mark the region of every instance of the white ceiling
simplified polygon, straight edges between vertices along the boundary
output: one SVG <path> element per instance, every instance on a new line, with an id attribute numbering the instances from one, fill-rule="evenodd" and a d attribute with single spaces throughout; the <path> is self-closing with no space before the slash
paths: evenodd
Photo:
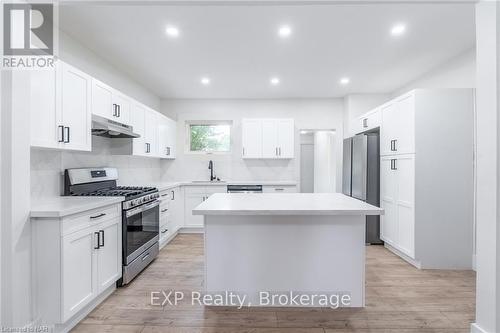
<path id="1" fill-rule="evenodd" d="M 153 92 L 163 98 L 284 98 L 339 97 L 349 93 L 388 93 L 436 66 L 474 46 L 475 37 L 473 4 L 428 4 L 288 5 L 179 6 L 165 5 L 117 5 L 81 4 L 60 6 L 60 25 L 63 30 Z M 395 22 L 404 22 L 407 26 L 407 33 L 397 39 L 388 33 Z M 287 40 L 279 39 L 276 33 L 281 24 L 289 24 L 294 31 Z M 177 26 L 181 32 L 178 39 L 167 38 L 164 30 L 169 23 Z M 282 82 L 277 86 L 270 86 L 269 78 L 277 75 Z M 208 87 L 200 84 L 201 76 L 210 76 L 211 83 Z M 339 78 L 349 76 L 352 82 L 346 86 L 339 85 Z"/>

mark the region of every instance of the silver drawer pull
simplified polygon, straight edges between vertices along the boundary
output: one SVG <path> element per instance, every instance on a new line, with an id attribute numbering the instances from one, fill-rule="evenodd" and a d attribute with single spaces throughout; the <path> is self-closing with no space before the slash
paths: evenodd
<path id="1" fill-rule="evenodd" d="M 165 197 L 168 196 L 168 193 L 164 194 L 162 194 L 161 197 Z"/>
<path id="2" fill-rule="evenodd" d="M 168 230 L 169 229 L 166 229 L 160 232 L 163 234 L 166 233 Z"/>
<path id="3" fill-rule="evenodd" d="M 101 214 L 93 216 L 90 216 L 90 219 L 94 219 L 102 217 L 106 215 L 106 213 L 101 213 Z"/>
<path id="4" fill-rule="evenodd" d="M 146 255 L 142 257 L 142 261 L 146 260 L 150 255 L 150 253 L 147 253 Z"/>
<path id="5" fill-rule="evenodd" d="M 275 188 L 275 191 L 284 191 L 284 189 L 282 188 Z"/>
<path id="6" fill-rule="evenodd" d="M 163 213 L 169 211 L 167 210 L 169 209 L 164 209 L 160 211 Z"/>

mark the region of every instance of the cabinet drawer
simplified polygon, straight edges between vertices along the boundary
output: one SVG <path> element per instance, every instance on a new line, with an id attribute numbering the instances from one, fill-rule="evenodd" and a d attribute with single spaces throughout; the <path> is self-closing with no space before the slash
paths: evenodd
<path id="1" fill-rule="evenodd" d="M 109 206 L 80 213 L 67 217 L 62 220 L 62 229 L 63 235 L 69 234 L 73 232 L 77 231 L 89 226 L 106 221 L 117 218 L 121 219 L 121 204 L 114 204 L 116 205 Z"/>
<path id="2" fill-rule="evenodd" d="M 164 190 L 166 191 L 162 191 L 158 194 L 160 195 L 159 200 L 164 201 L 171 200 L 171 192 L 173 191 L 169 190 Z"/>
<path id="3" fill-rule="evenodd" d="M 186 186 L 185 189 L 185 194 L 189 195 L 190 194 L 205 194 L 206 192 L 206 187 L 204 186 Z"/>
<path id="4" fill-rule="evenodd" d="M 211 185 L 206 187 L 206 194 L 208 195 L 216 193 L 226 193 L 227 191 L 227 186 L 225 185 L 222 186 L 218 185 Z"/>
<path id="5" fill-rule="evenodd" d="M 292 186 L 289 185 L 285 186 L 263 186 L 263 192 L 266 193 L 295 193 L 296 191 L 296 186 Z"/>

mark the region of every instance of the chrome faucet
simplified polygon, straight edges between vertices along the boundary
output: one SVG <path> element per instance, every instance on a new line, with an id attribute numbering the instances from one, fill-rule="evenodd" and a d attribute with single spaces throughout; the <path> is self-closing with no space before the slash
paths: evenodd
<path id="1" fill-rule="evenodd" d="M 210 171 L 210 181 L 212 181 L 216 179 L 216 176 L 214 174 L 214 167 L 213 162 L 211 159 L 209 162 L 208 168 Z"/>

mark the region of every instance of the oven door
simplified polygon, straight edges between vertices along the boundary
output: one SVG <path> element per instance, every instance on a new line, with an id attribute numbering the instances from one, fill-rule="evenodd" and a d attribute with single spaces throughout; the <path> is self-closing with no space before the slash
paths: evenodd
<path id="1" fill-rule="evenodd" d="M 142 253 L 156 242 L 159 240 L 159 206 L 160 202 L 158 200 L 127 210 L 123 212 L 123 261 L 126 266 L 135 259 Z"/>

